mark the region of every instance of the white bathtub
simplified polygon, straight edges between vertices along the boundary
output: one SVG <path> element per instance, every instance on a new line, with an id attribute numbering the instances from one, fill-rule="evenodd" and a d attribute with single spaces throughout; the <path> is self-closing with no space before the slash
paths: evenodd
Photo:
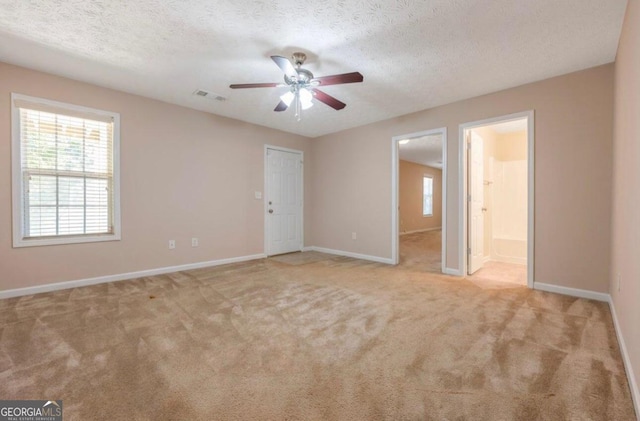
<path id="1" fill-rule="evenodd" d="M 508 263 L 523 264 L 527 264 L 527 243 L 526 239 L 495 238 L 492 239 L 492 251 L 491 260 Z"/>

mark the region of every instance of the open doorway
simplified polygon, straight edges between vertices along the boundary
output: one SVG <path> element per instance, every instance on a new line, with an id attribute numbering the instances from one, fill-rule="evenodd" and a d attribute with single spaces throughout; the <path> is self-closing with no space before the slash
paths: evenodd
<path id="1" fill-rule="evenodd" d="M 446 170 L 445 165 L 446 129 L 437 129 L 393 138 L 393 147 L 394 203 L 393 228 L 394 250 L 395 262 L 417 271 L 439 273 L 444 272 L 445 264 L 443 257 L 445 248 L 446 212 Z"/>
<path id="2" fill-rule="evenodd" d="M 533 283 L 533 112 L 465 124 L 460 128 L 463 142 L 464 196 L 463 216 L 465 229 L 463 231 L 466 254 L 463 259 L 465 275 L 473 279 L 510 282 L 532 287 Z"/>

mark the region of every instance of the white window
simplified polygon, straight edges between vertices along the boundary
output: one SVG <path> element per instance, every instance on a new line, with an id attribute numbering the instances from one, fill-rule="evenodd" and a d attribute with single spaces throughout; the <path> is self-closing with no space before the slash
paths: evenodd
<path id="1" fill-rule="evenodd" d="M 433 178 L 428 175 L 423 175 L 423 216 L 433 216 Z"/>
<path id="2" fill-rule="evenodd" d="M 18 247 L 116 240 L 120 239 L 118 154 L 119 150 L 119 114 L 16 94 L 12 94 L 12 132 L 13 186 L 13 246 Z"/>

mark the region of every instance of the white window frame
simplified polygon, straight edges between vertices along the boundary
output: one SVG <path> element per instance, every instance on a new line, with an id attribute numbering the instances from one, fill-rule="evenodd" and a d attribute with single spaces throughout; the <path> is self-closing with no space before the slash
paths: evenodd
<path id="1" fill-rule="evenodd" d="M 423 174 L 422 198 L 423 210 L 422 215 L 423 213 L 423 217 L 433 217 L 434 209 L 433 211 L 434 205 L 434 177 L 430 174 Z M 424 186 L 425 178 L 429 178 L 431 181 L 431 212 L 429 213 L 425 213 L 424 204 Z"/>
<path id="2" fill-rule="evenodd" d="M 96 242 L 109 241 L 117 241 L 121 239 L 120 200 L 120 115 L 117 113 L 81 106 L 24 95 L 12 92 L 11 97 L 12 138 L 12 198 L 13 248 L 24 247 Z M 60 110 L 60 114 L 64 114 L 64 110 L 79 113 L 95 114 L 113 119 L 113 216 L 113 233 L 108 234 L 82 235 L 65 235 L 26 239 L 23 232 L 24 222 L 23 200 L 25 192 L 22 171 L 22 152 L 20 134 L 21 130 L 20 123 L 20 112 L 16 101 L 24 101 L 43 106 L 43 108 L 56 108 Z"/>

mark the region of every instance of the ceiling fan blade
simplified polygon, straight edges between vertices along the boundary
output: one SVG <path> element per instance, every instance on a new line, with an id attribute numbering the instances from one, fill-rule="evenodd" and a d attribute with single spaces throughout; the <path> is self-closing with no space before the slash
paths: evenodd
<path id="1" fill-rule="evenodd" d="M 273 87 L 277 87 L 281 84 L 277 83 L 253 83 L 249 84 L 233 84 L 229 86 L 231 89 L 252 88 L 260 88 Z"/>
<path id="2" fill-rule="evenodd" d="M 277 56 L 273 55 L 275 56 L 271 56 L 272 59 L 285 74 L 290 78 L 297 78 L 298 74 L 295 68 L 288 58 L 281 56 Z"/>
<path id="3" fill-rule="evenodd" d="M 340 110 L 346 107 L 346 104 L 327 94 L 315 88 L 311 90 L 315 93 L 316 99 L 337 110 Z"/>
<path id="4" fill-rule="evenodd" d="M 352 72 L 343 74 L 333 75 L 315 78 L 314 80 L 320 82 L 320 86 L 321 86 L 350 83 L 356 83 L 364 81 L 363 75 L 358 72 Z"/>
<path id="5" fill-rule="evenodd" d="M 286 103 L 281 100 L 275 108 L 274 111 L 279 112 L 287 110 L 288 106 Z"/>

